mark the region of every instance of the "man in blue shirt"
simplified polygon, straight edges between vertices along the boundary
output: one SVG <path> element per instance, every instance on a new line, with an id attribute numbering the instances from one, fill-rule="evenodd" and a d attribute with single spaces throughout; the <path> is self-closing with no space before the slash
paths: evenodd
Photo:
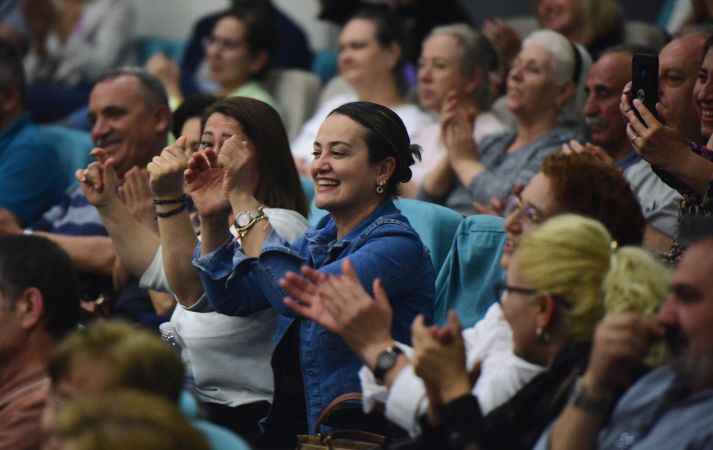
<path id="1" fill-rule="evenodd" d="M 647 318 L 634 314 L 609 315 L 598 327 L 588 368 L 577 384 L 569 404 L 536 446 L 537 450 L 580 449 L 713 449 L 713 431 L 710 426 L 713 412 L 713 281 L 713 260 L 709 257 L 713 249 L 713 223 L 708 219 L 699 224 L 703 235 L 684 254 L 672 279 L 671 293 L 662 306 L 656 318 Z M 640 379 L 626 391 L 611 412 L 616 398 L 615 393 L 620 392 L 630 384 L 632 368 L 640 367 L 652 340 L 666 336 L 674 357 L 671 362 Z"/>
<path id="2" fill-rule="evenodd" d="M 63 187 L 61 167 L 58 156 L 42 139 L 38 127 L 32 123 L 24 111 L 25 93 L 25 75 L 21 60 L 14 48 L 0 41 L 0 208 L 5 209 L 1 213 L 6 220 L 24 225 L 30 224 L 39 218 L 41 214 L 61 198 Z"/>

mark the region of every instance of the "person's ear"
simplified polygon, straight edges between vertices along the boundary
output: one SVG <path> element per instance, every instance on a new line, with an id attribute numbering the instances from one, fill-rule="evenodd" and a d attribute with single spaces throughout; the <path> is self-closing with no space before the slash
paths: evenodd
<path id="1" fill-rule="evenodd" d="M 538 297 L 537 302 L 538 310 L 536 316 L 536 324 L 538 329 L 547 330 L 553 325 L 556 312 L 557 303 L 554 297 L 550 294 L 545 294 Z"/>
<path id="2" fill-rule="evenodd" d="M 267 65 L 269 58 L 268 52 L 264 50 L 260 50 L 260 51 L 256 53 L 251 55 L 251 59 L 249 67 L 250 74 L 254 75 L 260 72 Z"/>
<path id="3" fill-rule="evenodd" d="M 378 164 L 377 171 L 377 184 L 387 184 L 393 175 L 395 171 L 396 167 L 396 161 L 394 157 L 387 157 L 382 161 Z"/>
<path id="4" fill-rule="evenodd" d="M 44 302 L 42 294 L 37 288 L 32 287 L 24 290 L 15 300 L 14 305 L 15 314 L 19 321 L 23 329 L 28 330 L 34 329 L 38 325 L 42 318 L 44 313 Z"/>

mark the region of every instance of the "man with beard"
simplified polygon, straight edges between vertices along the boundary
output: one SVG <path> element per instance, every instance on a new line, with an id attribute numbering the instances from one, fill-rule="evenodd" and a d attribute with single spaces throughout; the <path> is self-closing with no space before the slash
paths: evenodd
<path id="1" fill-rule="evenodd" d="M 568 406 L 553 425 L 551 432 L 540 439 L 536 449 L 595 449 L 614 448 L 635 450 L 656 449 L 710 449 L 713 445 L 713 430 L 710 426 L 713 412 L 713 291 L 713 259 L 708 256 L 713 250 L 713 223 L 708 217 L 700 222 L 705 233 L 685 252 L 673 277 L 671 293 L 654 319 L 633 314 L 611 315 L 598 326 L 589 366 L 579 381 Z M 616 400 L 615 393 L 628 387 L 632 367 L 639 366 L 652 341 L 665 336 L 674 357 L 673 361 L 640 379 L 624 393 L 612 411 Z"/>
<path id="2" fill-rule="evenodd" d="M 623 173 L 636 195 L 647 223 L 647 228 L 644 241 L 647 248 L 663 252 L 670 247 L 672 240 L 677 234 L 677 217 L 680 195 L 657 176 L 648 162 L 643 159 L 635 152 L 628 139 L 626 132 L 626 120 L 619 110 L 620 95 L 626 84 L 631 78 L 633 53 L 647 52 L 647 48 L 640 48 L 632 46 L 621 46 L 605 51 L 591 67 L 586 82 L 587 100 L 583 109 L 592 145 L 581 146 L 572 141 L 568 146 L 575 151 L 587 148 L 615 164 Z"/>

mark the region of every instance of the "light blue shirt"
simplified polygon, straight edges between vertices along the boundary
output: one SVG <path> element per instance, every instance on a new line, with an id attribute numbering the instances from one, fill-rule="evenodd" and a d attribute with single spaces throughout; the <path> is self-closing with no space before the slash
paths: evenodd
<path id="1" fill-rule="evenodd" d="M 627 391 L 618 403 L 607 425 L 599 434 L 597 448 L 609 450 L 657 450 L 668 449 L 691 450 L 713 450 L 713 389 L 709 389 L 690 395 L 686 393 L 672 368 L 665 366 L 650 373 L 641 379 Z M 535 448 L 537 450 L 548 450 L 549 430 L 540 439 Z"/>

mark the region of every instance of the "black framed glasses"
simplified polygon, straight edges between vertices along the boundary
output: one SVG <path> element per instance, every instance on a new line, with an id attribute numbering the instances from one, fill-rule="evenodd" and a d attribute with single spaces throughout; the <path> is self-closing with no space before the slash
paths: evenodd
<path id="1" fill-rule="evenodd" d="M 519 286 L 509 285 L 504 281 L 499 281 L 494 284 L 493 289 L 495 297 L 497 302 L 500 303 L 503 295 L 506 292 L 511 292 L 526 295 L 534 295 L 542 292 L 536 289 L 523 287 Z M 565 308 L 570 308 L 571 304 L 569 301 L 560 295 L 554 294 L 550 294 L 550 297 Z"/>
<path id="2" fill-rule="evenodd" d="M 533 295 L 539 292 L 535 289 L 522 287 L 518 286 L 510 285 L 503 281 L 500 281 L 495 283 L 493 287 L 494 293 L 497 301 L 500 302 L 503 294 L 506 292 L 513 292 L 522 294 L 527 295 Z"/>

